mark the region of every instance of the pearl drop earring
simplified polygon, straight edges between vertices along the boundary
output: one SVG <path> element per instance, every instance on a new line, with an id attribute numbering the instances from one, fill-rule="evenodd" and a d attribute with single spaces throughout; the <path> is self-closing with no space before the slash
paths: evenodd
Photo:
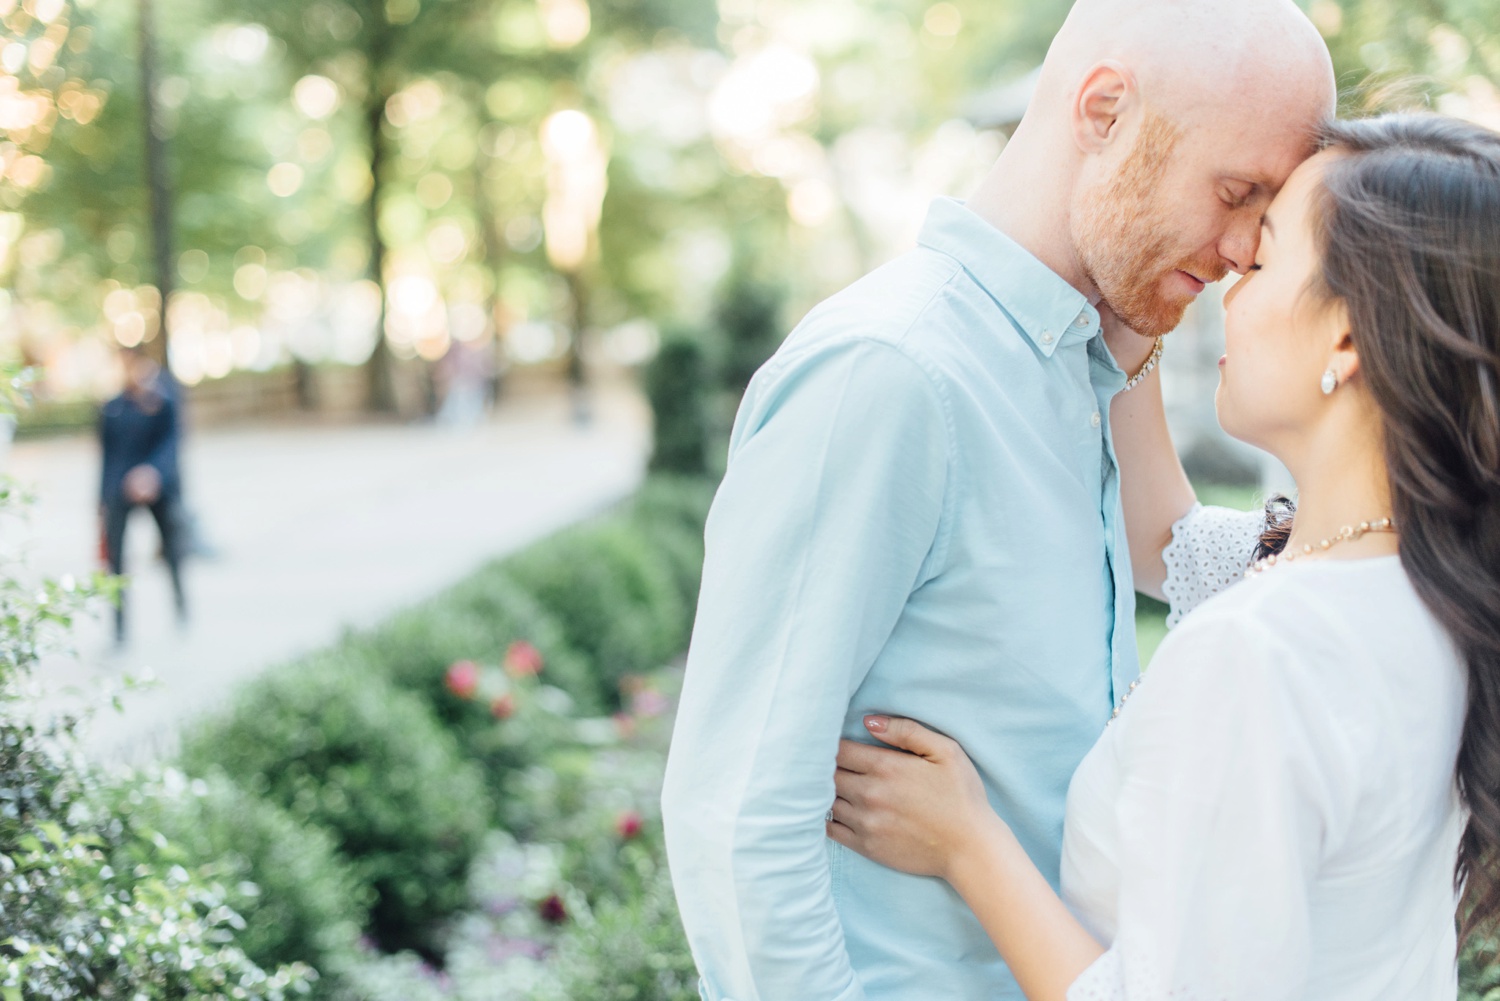
<path id="1" fill-rule="evenodd" d="M 1321 389 L 1324 395 L 1331 395 L 1337 387 L 1339 382 L 1338 377 L 1334 371 L 1330 368 L 1323 375 L 1321 381 Z"/>

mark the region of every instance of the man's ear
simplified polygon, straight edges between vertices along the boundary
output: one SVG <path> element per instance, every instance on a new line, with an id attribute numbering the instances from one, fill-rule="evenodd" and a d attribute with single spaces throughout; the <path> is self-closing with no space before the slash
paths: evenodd
<path id="1" fill-rule="evenodd" d="M 1121 114 L 1135 98 L 1137 86 L 1133 75 L 1125 65 L 1115 60 L 1103 60 L 1090 68 L 1084 77 L 1071 110 L 1071 123 L 1075 141 L 1085 154 L 1095 154 L 1101 152 L 1118 130 Z"/>

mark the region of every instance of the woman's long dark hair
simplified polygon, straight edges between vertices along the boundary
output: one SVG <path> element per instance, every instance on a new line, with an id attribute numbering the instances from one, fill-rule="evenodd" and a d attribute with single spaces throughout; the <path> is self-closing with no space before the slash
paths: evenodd
<path id="1" fill-rule="evenodd" d="M 1346 306 L 1366 385 L 1382 415 L 1385 453 L 1403 566 L 1422 599 L 1450 634 L 1468 668 L 1468 704 L 1457 764 L 1457 784 L 1469 812 L 1454 878 L 1466 891 L 1462 938 L 1500 918 L 1500 133 L 1436 115 L 1398 115 L 1328 125 L 1321 146 L 1344 153 L 1328 165 L 1313 211 L 1322 266 L 1310 292 Z M 1270 507 L 1262 551 L 1275 552 L 1285 545 L 1291 512 L 1286 502 Z"/>

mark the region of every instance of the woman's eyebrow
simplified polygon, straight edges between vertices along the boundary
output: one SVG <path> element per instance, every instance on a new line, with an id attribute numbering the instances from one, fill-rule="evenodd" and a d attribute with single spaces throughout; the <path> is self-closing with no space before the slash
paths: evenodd
<path id="1" fill-rule="evenodd" d="M 1274 228 L 1271 217 L 1267 214 L 1264 214 L 1261 218 L 1261 225 L 1266 231 L 1268 235 L 1274 237 Z"/>

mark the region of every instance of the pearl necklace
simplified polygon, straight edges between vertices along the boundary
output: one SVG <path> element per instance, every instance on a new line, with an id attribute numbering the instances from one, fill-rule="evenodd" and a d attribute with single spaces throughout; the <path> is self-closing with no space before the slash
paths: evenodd
<path id="1" fill-rule="evenodd" d="M 1338 543 L 1358 540 L 1367 534 L 1378 533 L 1396 534 L 1397 530 L 1391 518 L 1387 517 L 1374 521 L 1363 521 L 1355 525 L 1346 525 L 1332 537 L 1323 539 L 1315 545 L 1306 544 L 1301 551 L 1284 551 L 1279 554 L 1273 554 L 1254 562 L 1244 573 L 1247 578 L 1259 575 L 1279 563 L 1288 563 L 1299 557 L 1327 550 Z"/>
<path id="2" fill-rule="evenodd" d="M 1308 544 L 1299 552 L 1285 552 L 1271 555 L 1255 562 L 1245 572 L 1245 578 L 1257 576 L 1279 563 L 1289 563 L 1299 556 L 1327 550 L 1339 543 L 1356 540 L 1367 534 L 1378 533 L 1397 534 L 1392 518 L 1387 517 L 1374 521 L 1363 521 L 1355 525 L 1346 525 L 1332 537 L 1321 540 L 1316 546 Z M 1106 728 L 1118 717 L 1127 701 L 1140 684 L 1143 676 L 1138 676 L 1130 685 L 1111 715 Z"/>

